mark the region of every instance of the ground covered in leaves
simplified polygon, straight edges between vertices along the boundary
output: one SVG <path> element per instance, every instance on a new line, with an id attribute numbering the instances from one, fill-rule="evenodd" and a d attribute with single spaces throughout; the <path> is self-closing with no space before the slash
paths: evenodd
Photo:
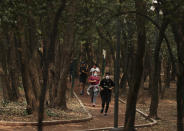
<path id="1" fill-rule="evenodd" d="M 17 121 L 27 122 L 36 121 L 35 117 L 32 115 L 28 115 L 27 111 L 26 110 L 26 103 L 25 99 L 23 99 L 17 102 L 7 102 L 3 101 L 2 97 L 2 93 L 0 93 L 1 102 L 0 103 L 0 121 L 4 121 L 19 122 Z M 62 110 L 58 108 L 50 108 L 48 107 L 44 110 L 46 110 L 47 117 L 43 120 L 51 121 L 52 120 L 69 120 L 85 118 L 88 116 L 83 109 L 76 98 L 68 98 L 67 102 L 67 106 L 68 110 Z"/>
<path id="2" fill-rule="evenodd" d="M 83 96 L 79 96 L 83 103 L 93 116 L 93 120 L 79 123 L 63 124 L 48 126 L 44 126 L 44 131 L 58 131 L 63 130 L 67 131 L 82 130 L 96 128 L 112 127 L 113 125 L 114 113 L 114 100 L 112 99 L 108 113 L 107 117 L 100 113 L 101 105 L 101 101 L 99 96 L 98 98 L 96 107 L 92 107 L 89 96 L 85 95 Z M 160 99 L 159 101 L 158 112 L 158 116 L 161 120 L 157 120 L 158 124 L 151 127 L 139 128 L 136 130 L 141 131 L 176 131 L 177 129 L 176 123 L 177 121 L 176 99 L 176 88 L 175 84 L 171 84 L 171 88 L 166 88 L 165 93 L 164 99 Z M 147 95 L 145 100 L 145 104 L 141 104 L 138 102 L 136 107 L 145 113 L 149 114 L 150 98 L 149 94 L 149 90 L 144 90 Z M 31 131 L 35 131 L 38 129 L 34 126 L 30 127 L 14 127 L 0 126 L 0 130 L 3 129 L 7 129 L 1 131 L 12 131 L 10 130 L 19 131 L 25 131 L 23 130 Z M 78 115 L 78 111 L 82 113 L 84 113 L 79 104 L 78 103 L 79 106 L 76 105 L 75 102 L 70 101 L 69 100 L 69 104 L 71 102 L 71 107 L 68 104 L 68 107 L 72 109 L 74 114 L 73 118 L 79 117 L 87 114 L 83 114 L 79 115 L 80 113 Z M 125 107 L 126 109 L 125 104 L 120 103 L 119 108 L 119 126 L 120 126 L 124 125 Z M 136 120 L 135 125 L 149 123 L 149 121 L 148 121 L 138 113 L 136 113 Z M 59 118 L 58 116 L 54 116 L 51 112 L 52 116 L 52 120 L 53 118 L 55 119 Z M 80 89 L 76 88 L 77 89 L 76 93 L 79 94 L 79 90 Z M 71 117 L 65 115 L 67 120 L 69 118 Z M 69 114 L 73 114 L 70 111 Z M 66 111 L 65 113 L 61 113 L 63 114 L 67 113 Z M 14 116 L 12 116 L 12 120 Z M 54 110 L 51 111 L 54 112 Z"/>
<path id="3" fill-rule="evenodd" d="M 176 94 L 176 87 L 175 83 L 171 83 L 170 88 L 166 88 L 165 92 L 164 99 L 160 99 L 159 101 L 158 112 L 158 117 L 161 119 L 157 120 L 158 124 L 154 126 L 145 128 L 141 128 L 137 130 L 142 131 L 176 131 L 177 129 L 177 111 Z M 137 108 L 138 108 L 144 112 L 148 114 L 149 114 L 150 98 L 151 97 L 147 97 L 146 102 L 145 104 L 137 104 Z"/>

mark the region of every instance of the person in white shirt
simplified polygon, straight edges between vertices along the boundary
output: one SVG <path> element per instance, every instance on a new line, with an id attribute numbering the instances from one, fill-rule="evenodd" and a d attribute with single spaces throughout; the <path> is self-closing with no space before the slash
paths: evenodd
<path id="1" fill-rule="evenodd" d="M 97 72 L 98 76 L 100 74 L 100 70 L 97 66 L 97 64 L 94 64 L 92 68 L 90 70 L 91 75 L 94 76 L 94 72 Z"/>

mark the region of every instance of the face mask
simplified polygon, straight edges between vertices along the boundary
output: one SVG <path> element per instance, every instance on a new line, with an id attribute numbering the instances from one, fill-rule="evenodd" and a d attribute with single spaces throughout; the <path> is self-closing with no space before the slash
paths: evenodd
<path id="1" fill-rule="evenodd" d="M 107 76 L 106 75 L 106 79 L 109 79 L 111 77 Z"/>

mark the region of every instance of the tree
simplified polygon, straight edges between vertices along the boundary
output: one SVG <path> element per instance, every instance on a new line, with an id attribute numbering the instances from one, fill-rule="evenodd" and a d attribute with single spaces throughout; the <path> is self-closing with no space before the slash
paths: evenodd
<path id="1" fill-rule="evenodd" d="M 133 131 L 134 129 L 135 116 L 136 108 L 136 104 L 138 92 L 140 87 L 140 83 L 143 69 L 143 60 L 145 47 L 146 41 L 145 23 L 145 19 L 141 16 L 137 14 L 136 16 L 137 34 L 137 45 L 136 56 L 134 62 L 135 62 L 134 65 L 133 83 L 128 92 L 127 106 L 126 108 L 125 121 L 125 125 L 124 130 L 127 131 Z M 136 12 L 146 14 L 145 7 L 146 5 L 144 0 L 140 0 L 142 1 L 136 1 L 135 4 Z"/>
<path id="2" fill-rule="evenodd" d="M 178 59 L 177 64 L 178 69 L 177 70 L 177 130 L 179 131 L 183 131 L 184 127 L 183 126 L 184 121 L 183 116 L 184 111 L 184 106 L 183 102 L 184 98 L 184 87 L 183 89 L 184 83 L 184 76 L 183 78 L 184 68 L 183 64 L 184 58 L 183 50 L 184 48 L 184 39 L 183 41 L 184 35 L 183 25 L 184 23 L 184 14 L 183 16 L 184 11 L 183 9 L 184 3 L 180 4 L 181 1 L 178 0 L 177 3 L 179 6 L 178 5 L 178 10 L 172 14 L 176 17 L 175 21 L 172 21 L 171 25 L 172 27 L 173 32 L 175 39 L 177 47 L 177 55 Z"/>

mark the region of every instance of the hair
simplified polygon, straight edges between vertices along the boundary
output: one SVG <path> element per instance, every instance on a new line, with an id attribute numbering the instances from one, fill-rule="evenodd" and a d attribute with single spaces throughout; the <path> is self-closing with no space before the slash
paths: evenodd
<path id="1" fill-rule="evenodd" d="M 97 67 L 98 66 L 96 63 L 93 65 Z"/>
<path id="2" fill-rule="evenodd" d="M 108 72 L 104 73 L 107 75 L 110 75 L 110 73 Z"/>

